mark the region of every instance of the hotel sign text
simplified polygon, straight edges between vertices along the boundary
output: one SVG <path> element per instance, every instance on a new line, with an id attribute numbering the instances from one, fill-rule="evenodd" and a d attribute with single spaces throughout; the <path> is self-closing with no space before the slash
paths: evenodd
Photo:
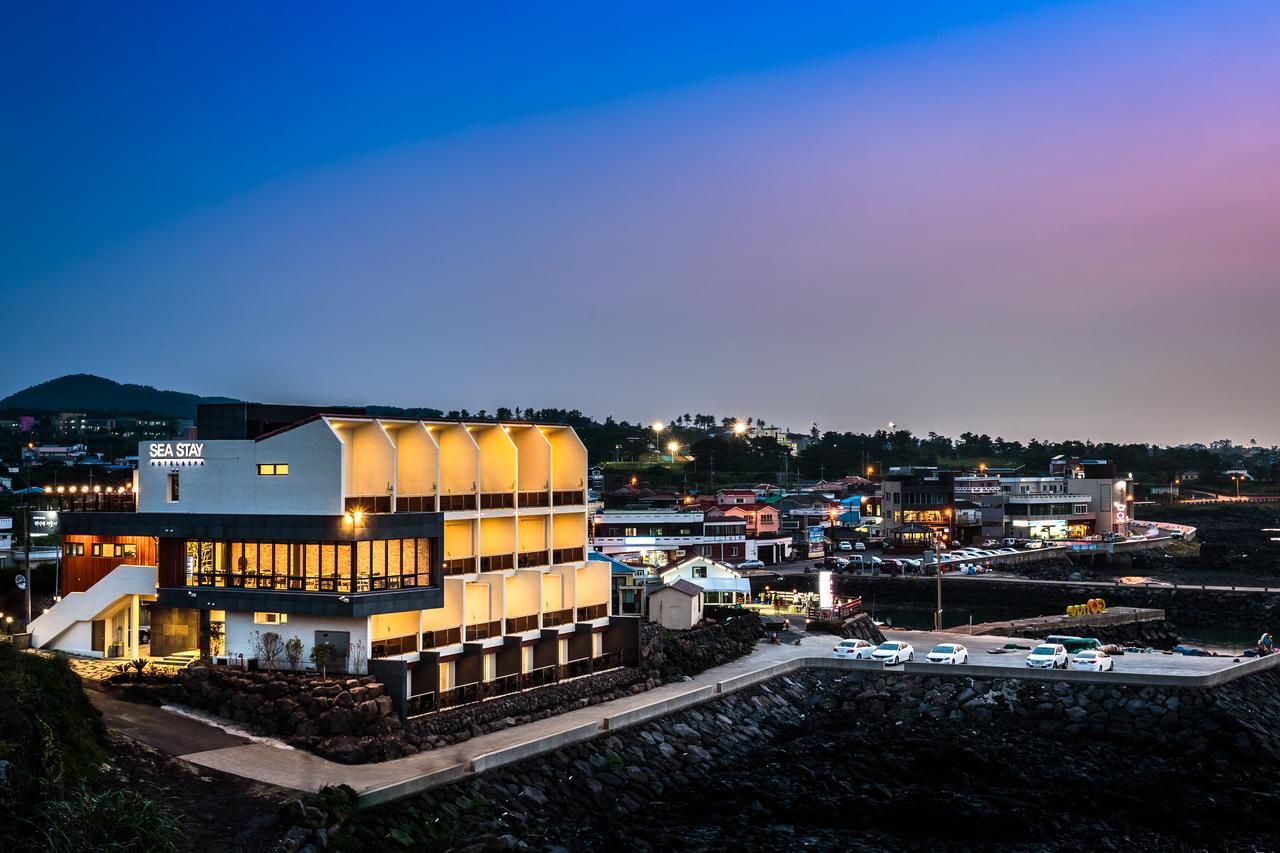
<path id="1" fill-rule="evenodd" d="M 154 466 L 187 466 L 204 464 L 203 453 L 204 443 L 186 442 L 151 443 L 149 450 L 150 463 Z"/>

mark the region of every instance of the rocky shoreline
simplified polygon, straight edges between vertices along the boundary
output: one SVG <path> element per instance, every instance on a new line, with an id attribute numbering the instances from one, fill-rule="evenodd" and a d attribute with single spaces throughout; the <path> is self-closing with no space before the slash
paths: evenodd
<path id="1" fill-rule="evenodd" d="M 935 849 L 960 846 L 1049 849 L 1099 849 L 1263 849 L 1280 829 L 1280 738 L 1269 725 L 1280 708 L 1280 673 L 1257 673 L 1215 690 L 1138 688 L 954 676 L 910 676 L 817 669 L 789 675 L 640 726 L 357 814 L 325 838 L 333 850 L 366 850 L 394 837 L 404 846 L 460 850 L 608 851 L 617 850 Z M 299 830 L 293 843 L 304 848 L 311 836 Z"/>

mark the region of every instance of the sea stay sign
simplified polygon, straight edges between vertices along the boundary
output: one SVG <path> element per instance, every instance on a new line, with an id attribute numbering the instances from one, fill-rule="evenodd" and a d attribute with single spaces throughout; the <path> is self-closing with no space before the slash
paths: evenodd
<path id="1" fill-rule="evenodd" d="M 204 443 L 190 442 L 157 442 L 151 444 L 149 448 L 149 459 L 152 466 L 188 466 L 204 464 Z"/>

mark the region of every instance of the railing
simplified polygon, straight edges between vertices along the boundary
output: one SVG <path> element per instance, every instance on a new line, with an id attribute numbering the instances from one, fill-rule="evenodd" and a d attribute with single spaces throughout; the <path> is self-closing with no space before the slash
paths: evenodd
<path id="1" fill-rule="evenodd" d="M 442 565 L 442 575 L 449 576 L 473 573 L 476 569 L 475 558 L 472 556 L 445 560 Z"/>
<path id="2" fill-rule="evenodd" d="M 480 558 L 480 572 L 486 572 L 500 571 L 514 568 L 514 558 L 512 554 L 507 553 L 505 554 L 482 556 Z"/>
<path id="3" fill-rule="evenodd" d="M 70 495 L 57 495 L 58 511 L 69 512 L 136 512 L 136 494 L 131 492 L 122 494 L 114 493 L 91 492 L 86 494 Z"/>
<path id="4" fill-rule="evenodd" d="M 505 633 L 510 634 L 514 634 L 537 629 L 539 628 L 539 618 L 537 614 L 506 619 Z"/>
<path id="5" fill-rule="evenodd" d="M 381 658 L 418 651 L 418 638 L 415 634 L 407 636 L 376 641 L 372 645 L 369 658 Z"/>
<path id="6" fill-rule="evenodd" d="M 546 686 L 568 678 L 574 678 L 623 666 L 622 652 L 617 651 L 590 658 L 585 658 L 564 664 L 538 668 L 528 672 L 502 676 L 489 681 L 463 685 L 447 691 L 422 693 L 409 697 L 406 716 L 412 717 L 530 689 Z"/>
<path id="7" fill-rule="evenodd" d="M 553 492 L 553 506 L 583 505 L 586 503 L 585 496 L 585 492 L 581 490 L 559 490 Z"/>
<path id="8" fill-rule="evenodd" d="M 345 499 L 344 510 L 348 512 L 360 511 L 366 513 L 392 513 L 392 500 L 390 495 L 374 495 L 372 496 L 352 496 Z"/>
<path id="9" fill-rule="evenodd" d="M 488 622 L 472 625 L 465 626 L 465 638 L 469 642 L 486 639 L 493 637 L 501 636 L 502 632 L 502 620 Z"/>
<path id="10" fill-rule="evenodd" d="M 577 621 L 588 621 L 604 617 L 608 615 L 608 604 L 598 604 L 589 606 L 577 608 Z"/>
<path id="11" fill-rule="evenodd" d="M 451 511 L 464 511 L 476 509 L 476 496 L 473 492 L 469 494 L 447 495 L 443 495 L 439 496 L 440 511 L 444 512 Z"/>
<path id="12" fill-rule="evenodd" d="M 356 577 L 356 592 L 384 591 L 430 585 L 429 574 L 425 573 L 420 575 L 414 574 L 362 577 Z"/>
<path id="13" fill-rule="evenodd" d="M 462 630 L 459 626 L 454 628 L 423 632 L 421 649 L 428 649 L 460 644 L 462 640 Z"/>
<path id="14" fill-rule="evenodd" d="M 435 511 L 435 494 L 428 495 L 397 497 L 396 502 L 396 512 L 431 512 Z"/>
<path id="15" fill-rule="evenodd" d="M 546 565 L 549 563 L 549 553 L 546 549 L 540 551 L 528 552 L 519 554 L 518 563 L 518 568 L 528 568 Z"/>
<path id="16" fill-rule="evenodd" d="M 550 628 L 570 623 L 573 618 L 573 609 L 562 609 L 564 610 L 545 612 L 542 616 L 542 621 L 543 627 Z"/>
<path id="17" fill-rule="evenodd" d="M 480 493 L 480 509 L 484 510 L 493 509 L 501 509 L 514 508 L 515 504 L 515 497 L 514 493 L 508 492 L 502 492 L 494 493 Z"/>
<path id="18" fill-rule="evenodd" d="M 561 548 L 553 550 L 553 563 L 560 563 L 573 562 L 585 560 L 585 549 L 581 548 Z"/>
<path id="19" fill-rule="evenodd" d="M 532 491 L 520 492 L 518 498 L 518 505 L 522 508 L 529 508 L 546 507 L 550 506 L 550 493 L 545 491 Z"/>

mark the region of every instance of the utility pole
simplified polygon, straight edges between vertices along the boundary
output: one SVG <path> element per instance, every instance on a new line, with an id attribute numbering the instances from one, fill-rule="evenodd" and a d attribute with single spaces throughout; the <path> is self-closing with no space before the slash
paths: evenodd
<path id="1" fill-rule="evenodd" d="M 24 496 L 24 532 L 25 566 L 24 572 L 25 578 L 25 599 L 26 625 L 29 626 L 32 619 L 32 611 L 31 588 L 32 583 L 31 568 L 31 511 L 29 501 L 29 496 Z"/>

